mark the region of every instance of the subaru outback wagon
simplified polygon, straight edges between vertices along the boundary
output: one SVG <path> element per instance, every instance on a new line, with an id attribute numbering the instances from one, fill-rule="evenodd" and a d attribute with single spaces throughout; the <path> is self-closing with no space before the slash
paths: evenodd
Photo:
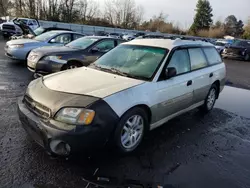
<path id="1" fill-rule="evenodd" d="M 18 110 L 20 119 L 24 128 L 34 140 L 52 154 L 66 156 L 79 151 L 85 151 L 111 143 L 115 145 L 120 152 L 127 153 L 132 152 L 139 146 L 147 132 L 164 124 L 171 119 L 190 110 L 199 107 L 205 112 L 210 112 L 225 84 L 225 66 L 220 56 L 213 45 L 205 42 L 162 39 L 138 39 L 120 45 L 103 56 L 90 66 L 61 72 L 34 80 L 30 83 L 24 96 L 18 103 Z"/>

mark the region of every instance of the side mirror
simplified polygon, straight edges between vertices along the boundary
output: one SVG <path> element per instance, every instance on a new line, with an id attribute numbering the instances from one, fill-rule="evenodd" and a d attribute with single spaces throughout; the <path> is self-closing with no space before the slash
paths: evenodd
<path id="1" fill-rule="evenodd" d="M 166 69 L 165 74 L 165 78 L 168 79 L 172 77 L 176 76 L 177 72 L 176 74 L 176 68 L 172 67 L 170 67 Z"/>
<path id="2" fill-rule="evenodd" d="M 95 53 L 100 51 L 99 48 L 95 47 L 94 46 L 91 50 L 92 53 Z"/>
<path id="3" fill-rule="evenodd" d="M 50 43 L 56 43 L 56 40 L 55 39 L 51 39 Z"/>

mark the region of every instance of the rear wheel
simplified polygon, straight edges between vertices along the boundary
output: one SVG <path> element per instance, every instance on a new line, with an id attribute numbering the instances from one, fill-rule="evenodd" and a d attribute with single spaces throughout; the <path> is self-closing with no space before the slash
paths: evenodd
<path id="1" fill-rule="evenodd" d="M 115 143 L 117 147 L 121 153 L 129 153 L 133 151 L 138 147 L 142 140 L 144 136 L 146 129 L 148 126 L 148 117 L 146 111 L 141 108 L 133 108 L 124 114 L 120 120 L 117 127 L 115 131 Z"/>
<path id="2" fill-rule="evenodd" d="M 245 61 L 249 61 L 250 59 L 250 55 L 248 54 L 246 54 L 244 58 Z"/>
<path id="3" fill-rule="evenodd" d="M 202 111 L 206 113 L 210 112 L 213 108 L 217 98 L 218 93 L 218 89 L 217 85 L 213 84 L 210 89 L 203 105 L 201 109 L 202 109 Z"/>

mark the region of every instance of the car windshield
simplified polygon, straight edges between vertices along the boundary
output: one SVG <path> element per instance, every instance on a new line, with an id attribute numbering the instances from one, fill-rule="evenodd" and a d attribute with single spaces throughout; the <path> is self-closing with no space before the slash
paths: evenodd
<path id="1" fill-rule="evenodd" d="M 60 34 L 59 33 L 52 31 L 51 32 L 47 32 L 35 37 L 34 40 L 41 41 L 46 41 L 52 37 L 58 35 L 56 34 Z"/>
<path id="2" fill-rule="evenodd" d="M 95 38 L 81 37 L 83 38 L 80 38 L 66 45 L 68 47 L 78 49 L 85 49 L 97 41 L 99 40 Z"/>
<path id="3" fill-rule="evenodd" d="M 19 19 L 16 21 L 20 22 L 24 22 L 22 23 L 27 24 L 27 20 L 25 19 Z"/>
<path id="4" fill-rule="evenodd" d="M 36 29 L 35 28 L 34 33 L 37 35 L 35 36 L 41 35 L 44 31 L 45 29 L 42 27 L 40 27 Z"/>
<path id="5" fill-rule="evenodd" d="M 145 80 L 151 80 L 155 72 L 168 52 L 168 50 L 160 48 L 147 46 L 129 45 L 120 45 L 109 52 L 100 58 L 93 64 L 90 67 L 98 68 L 104 71 L 113 72 L 114 74 L 118 74 L 129 77 Z"/>
<path id="6" fill-rule="evenodd" d="M 232 44 L 235 46 L 247 46 L 248 44 L 246 41 L 236 41 Z M 249 45 L 250 45 L 250 44 L 249 44 Z"/>

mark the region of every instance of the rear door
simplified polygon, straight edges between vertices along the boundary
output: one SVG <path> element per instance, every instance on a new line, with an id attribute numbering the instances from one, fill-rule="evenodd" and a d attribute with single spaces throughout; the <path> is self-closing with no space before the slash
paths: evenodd
<path id="1" fill-rule="evenodd" d="M 188 50 L 190 58 L 192 75 L 193 79 L 193 85 L 194 93 L 193 100 L 193 104 L 196 104 L 205 100 L 206 97 L 211 86 L 210 79 L 210 78 L 212 75 L 211 69 L 208 66 L 207 58 L 206 57 L 202 49 L 203 48 L 197 47 L 193 48 L 189 48 Z"/>

